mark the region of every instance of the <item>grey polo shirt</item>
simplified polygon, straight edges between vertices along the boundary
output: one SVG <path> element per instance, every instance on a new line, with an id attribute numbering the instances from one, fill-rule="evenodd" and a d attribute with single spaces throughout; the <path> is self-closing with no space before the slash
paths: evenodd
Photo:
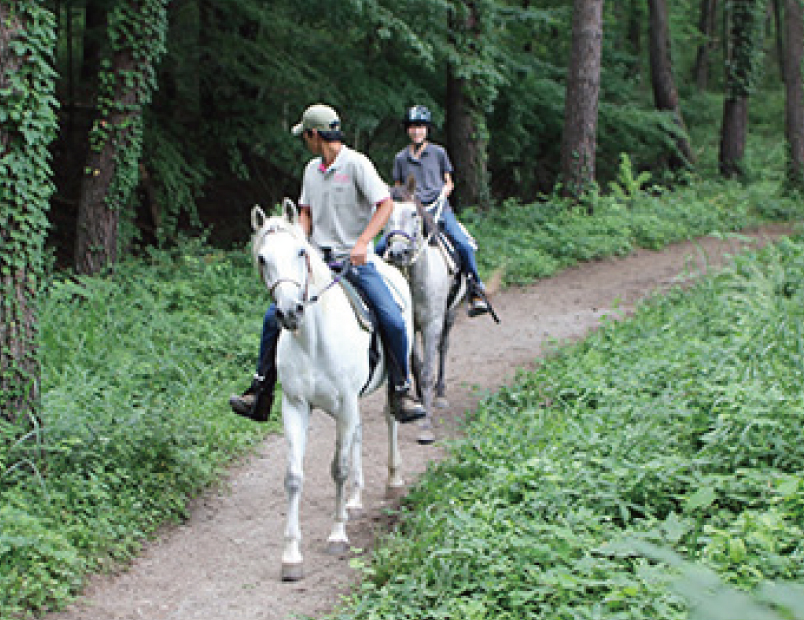
<path id="1" fill-rule="evenodd" d="M 376 205 L 390 196 L 387 184 L 382 180 L 373 164 L 365 155 L 343 145 L 335 160 L 329 168 L 325 168 L 320 157 L 312 159 L 305 168 L 299 205 L 310 207 L 312 227 L 310 242 L 319 249 L 330 248 L 338 255 L 350 252 L 370 221 Z"/>
<path id="2" fill-rule="evenodd" d="M 413 173 L 416 183 L 416 193 L 419 199 L 426 205 L 431 203 L 437 199 L 444 184 L 444 173 L 453 173 L 453 167 L 446 151 L 442 146 L 428 142 L 418 159 L 413 156 L 409 147 L 399 151 L 395 157 L 392 175 L 395 183 L 405 184 L 409 175 Z"/>

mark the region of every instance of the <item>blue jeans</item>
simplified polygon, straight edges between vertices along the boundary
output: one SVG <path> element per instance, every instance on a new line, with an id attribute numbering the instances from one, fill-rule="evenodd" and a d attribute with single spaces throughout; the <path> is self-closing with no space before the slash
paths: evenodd
<path id="1" fill-rule="evenodd" d="M 406 386 L 409 374 L 408 342 L 403 316 L 384 280 L 373 264 L 368 263 L 364 265 L 351 267 L 349 281 L 361 291 L 367 298 L 378 319 L 381 338 L 385 347 L 389 377 L 389 381 L 394 388 Z M 256 373 L 261 376 L 267 376 L 270 371 L 275 368 L 274 350 L 280 331 L 280 327 L 276 318 L 276 304 L 271 304 L 265 314 Z"/>
<path id="2" fill-rule="evenodd" d="M 460 258 L 462 271 L 467 275 L 471 276 L 474 281 L 480 283 L 481 281 L 478 271 L 474 250 L 470 242 L 469 238 L 459 224 L 457 218 L 452 210 L 447 203 L 441 213 L 439 223 L 440 227 L 453 244 Z M 384 235 L 376 244 L 375 251 L 380 257 L 384 254 L 387 248 L 387 239 Z M 431 207 L 427 209 L 432 213 Z"/>

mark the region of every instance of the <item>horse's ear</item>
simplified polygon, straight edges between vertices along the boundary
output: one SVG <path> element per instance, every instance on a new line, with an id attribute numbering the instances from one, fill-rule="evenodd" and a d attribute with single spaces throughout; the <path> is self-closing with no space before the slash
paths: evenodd
<path id="1" fill-rule="evenodd" d="M 415 195 L 416 183 L 415 178 L 413 174 L 409 174 L 407 178 L 406 184 L 406 188 L 412 199 Z"/>
<path id="2" fill-rule="evenodd" d="M 296 224 L 298 220 L 298 210 L 296 204 L 289 198 L 285 197 L 283 200 L 283 213 L 285 218 L 292 224 Z"/>
<path id="3" fill-rule="evenodd" d="M 264 212 L 259 205 L 255 205 L 251 212 L 251 221 L 252 227 L 255 232 L 262 227 L 266 220 L 266 216 Z"/>

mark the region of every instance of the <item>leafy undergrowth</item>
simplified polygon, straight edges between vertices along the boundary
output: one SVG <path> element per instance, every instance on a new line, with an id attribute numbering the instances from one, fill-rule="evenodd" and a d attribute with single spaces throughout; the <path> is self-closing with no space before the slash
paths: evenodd
<path id="1" fill-rule="evenodd" d="M 62 605 L 79 588 L 86 574 L 132 557 L 161 524 L 183 518 L 189 498 L 220 479 L 226 465 L 279 425 L 259 426 L 231 415 L 225 401 L 229 393 L 241 390 L 253 370 L 262 318 L 268 297 L 255 276 L 246 253 L 226 254 L 188 243 L 179 252 L 154 252 L 150 258 L 121 265 L 113 278 L 61 278 L 52 282 L 40 316 L 43 345 L 43 411 L 41 427 L 20 440 L 11 426 L 0 427 L 0 617 L 18 617 Z"/>
<path id="2" fill-rule="evenodd" d="M 569 203 L 555 198 L 534 204 L 522 205 L 514 201 L 506 202 L 499 209 L 487 214 L 469 210 L 461 214 L 461 219 L 479 240 L 478 262 L 483 274 L 501 270 L 506 285 L 528 284 L 536 278 L 547 277 L 561 269 L 594 259 L 627 254 L 637 248 L 660 249 L 672 243 L 716 233 L 725 234 L 770 221 L 794 220 L 802 214 L 801 200 L 777 193 L 774 183 L 760 182 L 744 185 L 737 182 L 701 181 L 677 187 L 671 192 L 657 188 L 641 189 L 633 188 L 627 195 L 621 192 L 589 198 L 589 205 L 573 208 Z M 593 216 L 587 215 L 587 206 L 593 208 Z"/>
<path id="3" fill-rule="evenodd" d="M 684 618 L 771 619 L 804 618 L 804 296 L 804 241 L 799 238 L 738 259 L 733 268 L 703 281 L 687 293 L 676 291 L 643 304 L 631 320 L 609 320 L 584 342 L 554 350 L 536 371 L 521 373 L 514 384 L 486 400 L 468 423 L 465 440 L 455 442 L 447 460 L 430 468 L 400 510 L 398 530 L 385 538 L 366 565 L 363 583 L 333 619 L 534 619 L 619 618 L 655 620 Z"/>

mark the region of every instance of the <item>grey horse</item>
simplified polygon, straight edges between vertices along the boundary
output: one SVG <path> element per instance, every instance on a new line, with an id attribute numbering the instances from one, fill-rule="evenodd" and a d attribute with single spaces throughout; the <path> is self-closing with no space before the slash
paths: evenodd
<path id="1" fill-rule="evenodd" d="M 386 249 L 382 258 L 401 270 L 408 280 L 413 300 L 414 330 L 421 342 L 414 342 L 412 358 L 412 370 L 418 391 L 427 415 L 419 424 L 418 442 L 423 444 L 434 443 L 433 422 L 433 407 L 447 408 L 448 404 L 445 395 L 445 364 L 449 341 L 449 335 L 454 323 L 458 308 L 467 293 L 467 287 L 444 240 L 439 238 L 438 229 L 433 217 L 415 197 L 415 182 L 411 177 L 405 187 L 393 187 L 394 210 L 385 227 Z"/>

